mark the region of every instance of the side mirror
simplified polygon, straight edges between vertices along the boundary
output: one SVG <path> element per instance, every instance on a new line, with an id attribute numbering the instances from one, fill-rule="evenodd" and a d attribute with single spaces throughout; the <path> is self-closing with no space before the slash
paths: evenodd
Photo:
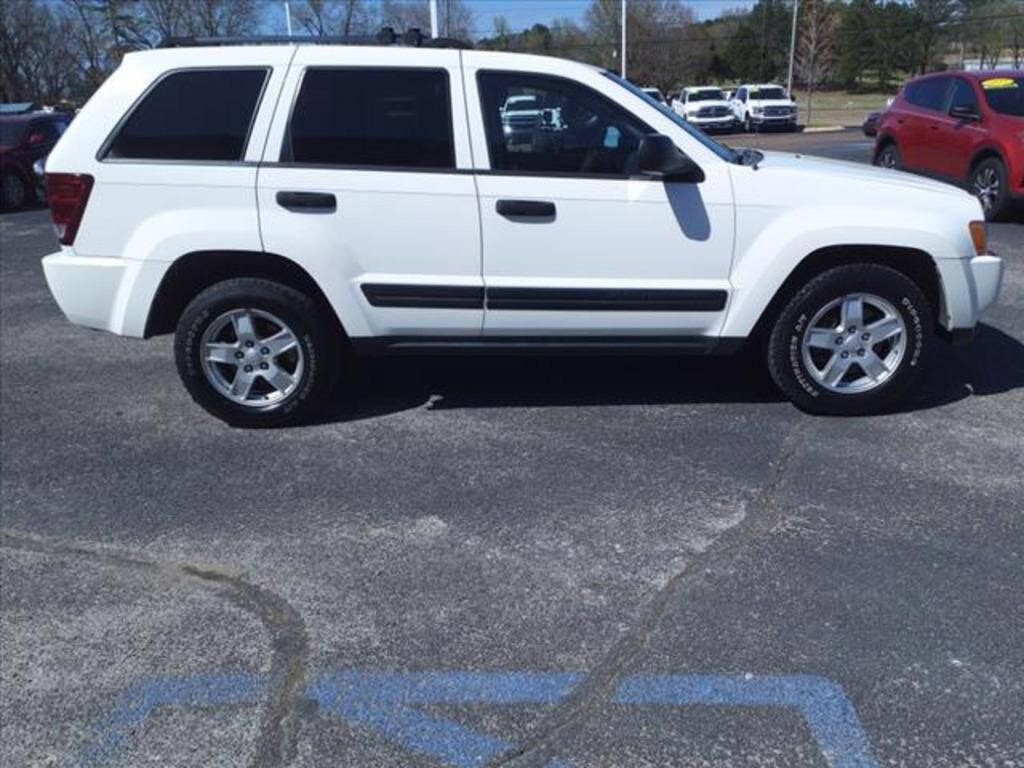
<path id="1" fill-rule="evenodd" d="M 980 116 L 973 108 L 968 105 L 961 104 L 959 105 L 954 105 L 950 110 L 950 115 L 958 119 L 969 121 L 976 121 L 980 120 Z"/>
<path id="2" fill-rule="evenodd" d="M 670 137 L 660 134 L 650 134 L 641 140 L 638 150 L 638 168 L 642 173 L 660 178 L 664 181 L 699 183 L 705 181 L 705 174 L 697 164 L 675 145 Z"/>

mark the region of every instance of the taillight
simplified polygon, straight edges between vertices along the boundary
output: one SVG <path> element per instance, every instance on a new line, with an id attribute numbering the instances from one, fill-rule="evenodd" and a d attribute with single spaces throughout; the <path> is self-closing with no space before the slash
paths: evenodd
<path id="1" fill-rule="evenodd" d="M 60 242 L 65 245 L 73 245 L 94 181 L 92 175 L 80 174 L 46 173 L 46 194 L 55 231 Z"/>

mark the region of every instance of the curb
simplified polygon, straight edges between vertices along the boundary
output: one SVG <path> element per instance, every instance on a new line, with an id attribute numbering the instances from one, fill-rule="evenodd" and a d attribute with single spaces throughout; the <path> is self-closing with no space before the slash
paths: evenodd
<path id="1" fill-rule="evenodd" d="M 841 132 L 846 130 L 844 126 L 835 125 L 833 126 L 827 126 L 805 127 L 802 132 L 805 133 L 818 133 Z"/>

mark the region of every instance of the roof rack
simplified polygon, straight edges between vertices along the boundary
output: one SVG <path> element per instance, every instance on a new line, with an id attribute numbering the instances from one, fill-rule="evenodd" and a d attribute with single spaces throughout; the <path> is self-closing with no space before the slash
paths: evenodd
<path id="1" fill-rule="evenodd" d="M 175 36 L 163 38 L 158 48 L 197 47 L 210 47 L 244 45 L 297 44 L 332 45 L 367 45 L 378 46 L 401 45 L 424 48 L 449 48 L 468 49 L 473 47 L 471 43 L 451 38 L 433 38 L 426 36 L 417 28 L 412 28 L 400 35 L 391 27 L 384 27 L 375 35 L 345 36 L 303 36 L 269 35 L 242 37 L 209 37 Z"/>

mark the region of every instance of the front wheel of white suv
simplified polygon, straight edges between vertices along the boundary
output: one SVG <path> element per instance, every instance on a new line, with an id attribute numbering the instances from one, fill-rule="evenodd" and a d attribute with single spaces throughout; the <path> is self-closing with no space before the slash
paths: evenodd
<path id="1" fill-rule="evenodd" d="M 774 382 L 800 409 L 817 414 L 856 415 L 884 412 L 897 404 L 910 392 L 923 370 L 933 331 L 932 309 L 918 285 L 903 273 L 879 264 L 853 264 L 833 268 L 813 278 L 790 299 L 776 320 L 768 344 L 768 366 Z"/>
<path id="2" fill-rule="evenodd" d="M 236 427 L 278 427 L 302 422 L 320 408 L 332 392 L 338 374 L 342 341 L 329 313 L 318 302 L 294 288 L 263 278 L 236 278 L 219 282 L 202 291 L 189 303 L 178 322 L 175 338 L 175 357 L 179 374 L 191 397 L 209 413 Z"/>

